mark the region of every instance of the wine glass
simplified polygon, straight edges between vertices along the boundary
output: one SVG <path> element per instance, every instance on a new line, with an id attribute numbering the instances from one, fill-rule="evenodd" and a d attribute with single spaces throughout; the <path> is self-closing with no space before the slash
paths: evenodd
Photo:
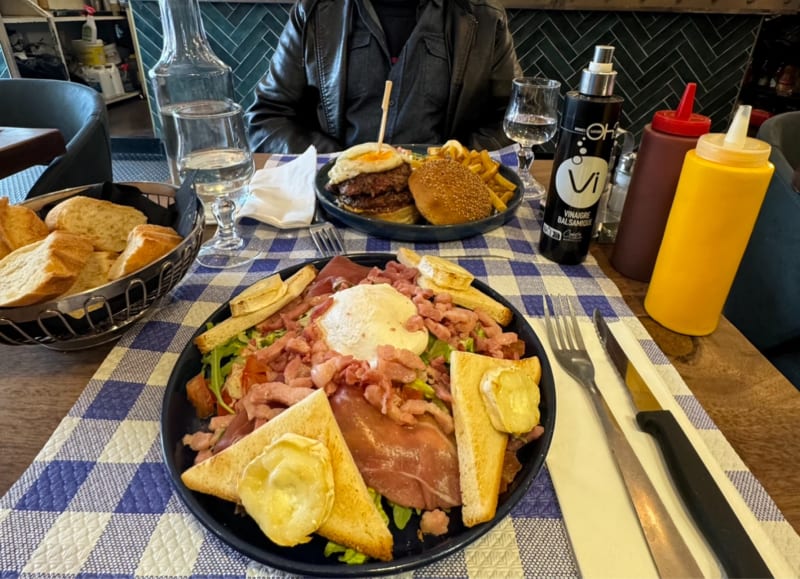
<path id="1" fill-rule="evenodd" d="M 238 234 L 234 211 L 244 203 L 249 191 L 249 184 L 254 172 L 253 156 L 247 140 L 241 106 L 230 100 L 221 100 L 195 101 L 176 108 L 173 114 L 177 136 L 177 163 L 180 177 L 185 180 L 189 174 L 194 173 L 194 190 L 205 206 L 210 205 L 217 224 L 215 235 L 201 246 L 197 259 L 201 265 L 212 268 L 225 268 L 243 265 L 254 259 L 255 255 L 248 255 L 242 252 L 247 242 Z"/>
<path id="2" fill-rule="evenodd" d="M 512 92 L 504 118 L 503 125 L 505 134 L 518 144 L 517 153 L 519 175 L 525 189 L 525 197 L 533 199 L 543 199 L 546 188 L 531 175 L 531 167 L 534 157 L 533 146 L 542 144 L 553 138 L 557 129 L 557 114 L 560 86 L 558 81 L 536 77 L 518 77 L 513 80 Z"/>

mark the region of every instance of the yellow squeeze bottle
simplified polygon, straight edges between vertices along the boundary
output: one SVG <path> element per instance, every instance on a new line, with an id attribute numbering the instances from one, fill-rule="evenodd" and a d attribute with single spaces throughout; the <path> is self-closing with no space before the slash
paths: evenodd
<path id="1" fill-rule="evenodd" d="M 739 107 L 727 133 L 710 133 L 700 137 L 695 148 L 686 154 L 669 216 L 644 304 L 646 312 L 663 326 L 678 333 L 697 336 L 708 335 L 716 329 L 723 307 L 760 210 L 774 167 L 769 161 L 770 144 L 747 136 L 751 106 L 744 105 Z"/>

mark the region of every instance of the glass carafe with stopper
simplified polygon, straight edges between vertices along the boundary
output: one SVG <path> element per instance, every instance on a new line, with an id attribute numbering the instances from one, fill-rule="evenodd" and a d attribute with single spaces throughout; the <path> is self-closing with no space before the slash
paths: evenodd
<path id="1" fill-rule="evenodd" d="M 234 100 L 232 71 L 230 67 L 215 55 L 208 42 L 203 26 L 198 0 L 159 0 L 164 35 L 162 55 L 149 74 L 160 125 L 160 133 L 169 164 L 171 180 L 176 185 L 181 182 L 177 166 L 177 139 L 172 113 L 177 106 L 199 101 L 217 101 Z"/>

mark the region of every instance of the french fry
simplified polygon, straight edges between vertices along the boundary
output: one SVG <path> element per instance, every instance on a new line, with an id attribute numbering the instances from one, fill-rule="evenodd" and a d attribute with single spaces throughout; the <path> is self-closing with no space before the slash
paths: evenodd
<path id="1" fill-rule="evenodd" d="M 498 172 L 493 179 L 503 188 L 510 191 L 514 191 L 516 188 L 515 184 L 504 177 Z"/>
<path id="2" fill-rule="evenodd" d="M 490 199 L 495 210 L 499 212 L 506 211 L 507 207 L 506 203 L 493 191 L 489 188 Z"/>
<path id="3" fill-rule="evenodd" d="M 488 171 L 492 169 L 497 167 L 498 165 L 490 156 L 487 150 L 483 149 L 480 153 L 481 162 L 485 170 Z"/>
<path id="4" fill-rule="evenodd" d="M 499 168 L 499 164 L 495 164 L 490 168 L 482 172 L 481 177 L 483 181 L 487 183 L 493 180 L 495 175 L 498 173 Z"/>

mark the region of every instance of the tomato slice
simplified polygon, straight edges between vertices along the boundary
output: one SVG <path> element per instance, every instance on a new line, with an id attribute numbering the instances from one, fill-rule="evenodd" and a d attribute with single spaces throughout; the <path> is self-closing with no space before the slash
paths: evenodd
<path id="1" fill-rule="evenodd" d="M 244 370 L 242 376 L 242 395 L 246 394 L 252 385 L 267 382 L 269 381 L 270 367 L 264 362 L 258 360 L 255 356 L 251 355 L 246 358 Z"/>
<path id="2" fill-rule="evenodd" d="M 205 418 L 212 415 L 216 410 L 216 400 L 214 395 L 208 387 L 206 380 L 201 372 L 191 379 L 186 386 L 187 396 L 191 403 L 194 407 L 198 418 Z"/>

